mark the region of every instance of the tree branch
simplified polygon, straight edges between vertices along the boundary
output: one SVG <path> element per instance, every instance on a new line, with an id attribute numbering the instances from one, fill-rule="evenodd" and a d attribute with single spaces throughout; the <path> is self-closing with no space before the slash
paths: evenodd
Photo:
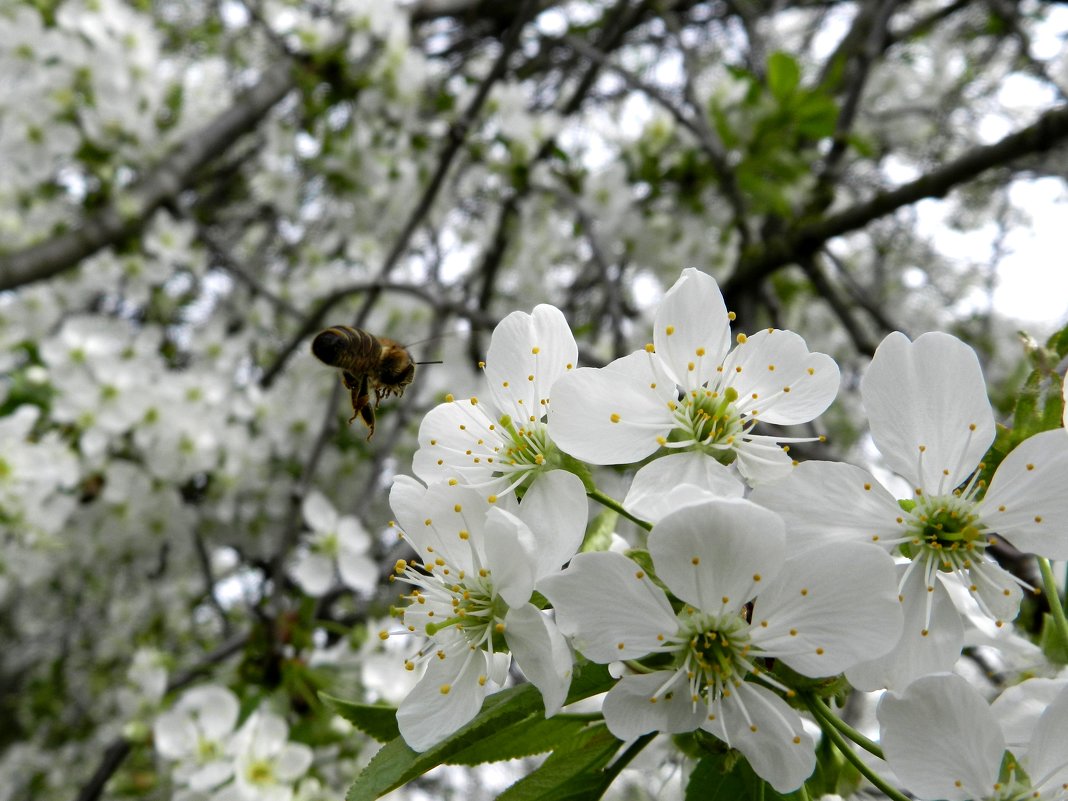
<path id="1" fill-rule="evenodd" d="M 256 85 L 239 96 L 231 106 L 208 125 L 177 146 L 121 198 L 85 218 L 77 229 L 24 249 L 0 256 L 0 291 L 49 278 L 74 267 L 83 259 L 144 229 L 157 208 L 174 198 L 190 184 L 197 171 L 222 154 L 244 134 L 252 130 L 295 85 L 292 62 L 281 61 L 267 71 Z"/>
<path id="2" fill-rule="evenodd" d="M 743 255 L 734 274 L 723 284 L 724 296 L 733 298 L 751 288 L 782 266 L 793 264 L 817 251 L 830 239 L 862 228 L 871 222 L 922 199 L 943 197 L 957 186 L 974 179 L 989 169 L 1006 165 L 1017 159 L 1046 151 L 1068 139 L 1068 106 L 1061 106 L 1045 113 L 1033 124 L 990 145 L 977 147 L 908 184 L 877 194 L 865 202 L 815 221 L 803 222 L 763 247 L 751 249 Z"/>

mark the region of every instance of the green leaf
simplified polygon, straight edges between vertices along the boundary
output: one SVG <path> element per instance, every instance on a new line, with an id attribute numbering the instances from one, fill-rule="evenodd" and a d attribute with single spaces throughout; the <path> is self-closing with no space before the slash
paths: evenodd
<path id="1" fill-rule="evenodd" d="M 395 708 L 379 704 L 367 704 L 344 700 L 319 691 L 319 698 L 327 705 L 337 711 L 340 715 L 377 741 L 385 743 L 400 737 Z"/>
<path id="2" fill-rule="evenodd" d="M 541 766 L 514 784 L 498 797 L 498 801 L 593 801 L 600 798 L 612 778 L 604 773 L 603 769 L 615 754 L 621 744 L 602 723 L 588 727 L 569 742 L 561 746 L 543 762 Z"/>
<path id="3" fill-rule="evenodd" d="M 540 694 L 534 686 L 528 684 L 501 691 L 487 698 L 480 713 L 472 720 L 444 741 L 422 753 L 414 751 L 399 737 L 386 744 L 372 759 L 350 787 L 346 796 L 347 801 L 371 801 L 419 776 L 484 739 L 493 737 L 499 729 L 528 717 L 542 706 Z"/>
<path id="4" fill-rule="evenodd" d="M 756 775 L 746 760 L 736 750 L 720 754 L 711 754 L 702 758 L 691 774 L 685 793 L 685 801 L 784 801 L 805 798 L 800 789 L 792 793 L 782 794 L 775 791 L 762 779 Z"/>
<path id="5" fill-rule="evenodd" d="M 371 801 L 421 775 L 433 767 L 459 759 L 481 761 L 483 756 L 477 748 L 481 742 L 491 742 L 503 730 L 523 721 L 533 726 L 543 720 L 544 709 L 540 694 L 533 685 L 527 684 L 490 695 L 485 701 L 479 714 L 444 741 L 421 753 L 414 751 L 399 737 L 389 742 L 376 754 L 350 787 L 346 796 L 347 801 Z M 608 689 L 614 681 L 605 666 L 591 663 L 576 664 L 567 703 L 580 700 Z"/>
<path id="6" fill-rule="evenodd" d="M 539 754 L 554 750 L 563 742 L 575 736 L 590 723 L 585 719 L 561 716 L 546 719 L 536 714 L 497 731 L 492 736 L 475 744 L 449 759 L 447 764 L 462 765 L 471 765 L 501 761 Z"/>
<path id="7" fill-rule="evenodd" d="M 834 101 L 827 97 L 819 94 L 809 94 L 795 109 L 796 131 L 807 137 L 817 139 L 834 135 L 838 117 L 838 108 Z"/>
<path id="8" fill-rule="evenodd" d="M 767 70 L 767 83 L 772 95 L 781 101 L 789 97 L 799 85 L 801 75 L 800 66 L 794 58 L 783 52 L 776 52 L 769 56 Z"/>

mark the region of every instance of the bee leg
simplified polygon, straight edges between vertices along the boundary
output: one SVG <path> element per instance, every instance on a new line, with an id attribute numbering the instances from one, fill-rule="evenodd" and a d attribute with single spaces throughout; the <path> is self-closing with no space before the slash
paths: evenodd
<path id="1" fill-rule="evenodd" d="M 375 416 L 373 407 L 368 403 L 363 406 L 360 411 L 360 415 L 363 421 L 368 428 L 367 440 L 371 439 L 375 431 Z"/>

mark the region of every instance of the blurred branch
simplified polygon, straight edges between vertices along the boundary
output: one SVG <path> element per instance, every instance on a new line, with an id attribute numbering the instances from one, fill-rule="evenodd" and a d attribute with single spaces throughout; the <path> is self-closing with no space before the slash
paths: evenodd
<path id="1" fill-rule="evenodd" d="M 382 284 L 393 270 L 408 247 L 412 236 L 430 209 L 444 183 L 445 178 L 469 131 L 473 126 L 493 86 L 505 73 L 509 59 L 519 43 L 519 34 L 538 5 L 536 0 L 527 0 L 515 15 L 512 26 L 501 45 L 501 50 L 491 69 L 462 113 L 452 124 L 438 158 L 435 171 L 378 271 L 376 280 L 365 285 L 364 292 L 366 296 L 354 323 L 355 328 L 364 325 L 371 309 L 383 290 Z M 304 339 L 320 326 L 322 316 L 329 307 L 342 299 L 339 297 L 327 306 L 322 302 L 310 313 L 296 333 L 281 349 L 260 380 L 260 386 L 269 388 L 284 368 L 292 354 Z M 326 300 L 336 297 L 336 292 Z"/>
<path id="2" fill-rule="evenodd" d="M 266 115 L 295 85 L 293 63 L 283 59 L 265 73 L 257 84 L 236 98 L 233 104 L 208 125 L 191 135 L 168 154 L 158 165 L 147 171 L 142 179 L 113 203 L 85 217 L 78 228 L 22 250 L 0 256 L 0 291 L 49 278 L 74 267 L 83 259 L 102 249 L 141 232 L 148 224 L 155 210 L 187 188 L 198 171 L 223 153 L 246 133 L 253 129 Z"/>
<path id="3" fill-rule="evenodd" d="M 126 737 L 118 737 L 109 744 L 93 774 L 79 792 L 75 801 L 97 801 L 111 776 L 117 771 L 131 751 L 133 745 Z M 243 649 L 249 640 L 247 632 L 230 638 L 195 665 L 173 676 L 167 684 L 166 693 L 173 692 L 186 686 L 216 665 Z"/>
<path id="4" fill-rule="evenodd" d="M 1068 106 L 1060 106 L 1045 113 L 1033 124 L 990 145 L 979 146 L 913 181 L 891 190 L 879 193 L 867 201 L 817 220 L 803 222 L 761 247 L 752 248 L 742 256 L 734 273 L 723 285 L 724 296 L 734 298 L 752 288 L 782 266 L 796 263 L 817 251 L 830 239 L 862 228 L 871 222 L 925 198 L 943 197 L 958 185 L 968 182 L 990 169 L 1006 165 L 1020 158 L 1046 151 L 1068 139 Z"/>

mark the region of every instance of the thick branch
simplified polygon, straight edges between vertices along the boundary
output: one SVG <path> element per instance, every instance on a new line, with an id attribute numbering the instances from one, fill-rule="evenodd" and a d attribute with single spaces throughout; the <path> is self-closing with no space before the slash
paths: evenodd
<path id="1" fill-rule="evenodd" d="M 81 260 L 142 230 L 158 207 L 174 198 L 190 184 L 196 172 L 226 151 L 240 137 L 254 128 L 265 116 L 294 86 L 293 70 L 291 62 L 282 61 L 265 73 L 259 83 L 238 97 L 234 104 L 208 125 L 179 145 L 134 186 L 127 197 L 86 217 L 78 229 L 25 249 L 0 256 L 0 291 L 52 277 L 76 266 Z"/>
<path id="2" fill-rule="evenodd" d="M 989 169 L 1006 165 L 1017 159 L 1046 151 L 1068 139 L 1068 106 L 1062 106 L 1045 113 L 1033 124 L 990 145 L 978 147 L 909 183 L 889 191 L 878 193 L 869 200 L 818 220 L 803 223 L 761 248 L 751 250 L 742 257 L 736 271 L 724 286 L 724 294 L 734 297 L 752 287 L 779 268 L 813 254 L 832 238 L 861 229 L 873 221 L 925 198 L 943 197 L 955 187 L 974 179 Z"/>

